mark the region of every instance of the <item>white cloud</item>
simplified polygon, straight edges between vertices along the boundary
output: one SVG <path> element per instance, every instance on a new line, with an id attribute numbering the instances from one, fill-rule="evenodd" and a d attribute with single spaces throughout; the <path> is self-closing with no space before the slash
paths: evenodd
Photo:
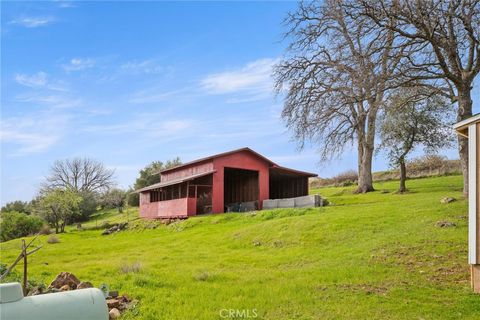
<path id="1" fill-rule="evenodd" d="M 16 74 L 15 79 L 16 82 L 22 85 L 35 88 L 44 87 L 47 83 L 47 74 L 44 72 L 39 72 L 37 73 L 32 75 L 20 74 Z"/>
<path id="2" fill-rule="evenodd" d="M 61 139 L 69 121 L 69 117 L 65 115 L 56 114 L 49 112 L 36 114 L 25 117 L 14 117 L 2 119 L 0 123 L 0 142 L 3 144 L 12 144 L 18 149 L 12 154 L 8 154 L 11 156 L 17 156 L 43 152 L 47 150 L 54 145 Z"/>
<path id="3" fill-rule="evenodd" d="M 43 17 L 22 17 L 15 19 L 9 22 L 12 24 L 18 25 L 29 28 L 34 28 L 47 25 L 48 24 L 56 20 L 55 19 L 55 18 L 51 16 L 47 16 Z"/>
<path id="4" fill-rule="evenodd" d="M 74 1 L 66 1 L 60 0 L 56 0 L 54 1 L 58 3 L 58 7 L 61 8 L 73 8 L 77 6 L 72 2 Z"/>
<path id="5" fill-rule="evenodd" d="M 73 58 L 67 63 L 62 66 L 64 70 L 68 72 L 75 71 L 79 71 L 93 67 L 95 64 L 95 60 L 94 60 L 90 58 Z"/>
<path id="6" fill-rule="evenodd" d="M 19 84 L 28 87 L 38 89 L 42 88 L 47 89 L 58 91 L 66 91 L 65 85 L 62 83 L 49 81 L 47 73 L 41 71 L 31 75 L 25 74 L 15 74 L 15 81 Z"/>
<path id="7" fill-rule="evenodd" d="M 165 67 L 158 64 L 155 60 L 151 59 L 146 59 L 148 60 L 138 61 L 136 60 L 125 63 L 120 66 L 121 70 L 129 73 L 136 74 L 158 74 L 167 72 L 172 68 Z"/>
<path id="8" fill-rule="evenodd" d="M 62 94 L 60 95 L 53 95 L 31 94 L 25 94 L 17 97 L 17 101 L 21 102 L 30 103 L 40 104 L 45 105 L 51 108 L 71 108 L 79 106 L 82 104 L 82 100 L 79 98 L 73 98 Z"/>
<path id="9" fill-rule="evenodd" d="M 272 69 L 277 60 L 275 59 L 266 58 L 254 61 L 238 69 L 209 75 L 202 79 L 200 83 L 202 90 L 209 94 L 240 94 L 249 96 L 249 102 L 253 99 L 257 100 L 266 98 L 272 90 L 272 79 L 271 77 Z M 245 98 L 232 97 L 229 102 L 233 103 L 244 102 Z"/>
<path id="10" fill-rule="evenodd" d="M 189 128 L 191 124 L 190 121 L 180 120 L 174 120 L 170 121 L 167 121 L 163 123 L 160 127 L 161 130 L 164 130 L 169 132 L 176 131 Z"/>
<path id="11" fill-rule="evenodd" d="M 159 92 L 152 90 L 146 90 L 140 91 L 134 94 L 132 98 L 129 101 L 130 103 L 139 104 L 153 103 L 165 101 L 169 98 L 180 93 L 184 91 L 183 89 L 178 89 L 180 90 L 175 90 L 164 92 Z"/>
<path id="12" fill-rule="evenodd" d="M 186 119 L 179 119 L 165 120 L 165 114 L 161 113 L 144 113 L 140 114 L 137 114 L 134 119 L 124 122 L 108 125 L 90 126 L 85 128 L 85 132 L 115 135 L 130 134 L 140 134 L 152 137 L 173 137 L 180 133 L 184 132 L 185 130 L 193 127 L 194 123 L 193 121 Z"/>

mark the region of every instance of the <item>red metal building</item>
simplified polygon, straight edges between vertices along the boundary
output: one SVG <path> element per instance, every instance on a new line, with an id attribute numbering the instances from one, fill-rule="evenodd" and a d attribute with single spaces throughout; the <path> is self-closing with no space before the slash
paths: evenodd
<path id="1" fill-rule="evenodd" d="M 140 216 L 146 218 L 185 218 L 196 215 L 210 213 L 219 213 L 238 210 L 238 206 L 243 204 L 253 206 L 260 210 L 264 199 L 290 198 L 308 195 L 308 178 L 316 176 L 316 174 L 290 169 L 280 166 L 249 148 L 243 148 L 235 150 L 215 155 L 197 160 L 172 168 L 161 171 L 159 183 L 137 190 L 140 194 Z"/>

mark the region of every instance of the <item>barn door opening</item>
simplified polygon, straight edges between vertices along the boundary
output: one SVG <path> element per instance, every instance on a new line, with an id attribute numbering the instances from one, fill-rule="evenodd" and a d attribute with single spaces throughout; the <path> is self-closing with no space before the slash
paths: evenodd
<path id="1" fill-rule="evenodd" d="M 225 212 L 237 212 L 250 211 L 258 209 L 259 191 L 259 171 L 231 168 L 224 168 L 224 207 Z"/>

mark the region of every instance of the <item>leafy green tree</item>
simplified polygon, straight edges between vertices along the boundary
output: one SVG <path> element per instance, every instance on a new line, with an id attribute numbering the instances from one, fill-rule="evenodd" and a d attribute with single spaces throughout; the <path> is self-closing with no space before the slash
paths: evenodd
<path id="1" fill-rule="evenodd" d="M 72 222 L 78 222 L 87 221 L 93 213 L 95 213 L 98 207 L 99 203 L 99 196 L 96 192 L 82 191 L 77 193 L 82 199 L 79 205 L 79 214 L 74 216 Z"/>
<path id="2" fill-rule="evenodd" d="M 74 217 L 75 222 L 88 220 L 91 214 L 95 212 L 98 205 L 99 195 L 103 192 L 114 186 L 115 183 L 114 170 L 108 168 L 103 163 L 93 159 L 87 158 L 74 158 L 55 161 L 51 167 L 45 182 L 42 186 L 41 192 L 47 192 L 52 189 L 71 189 L 78 193 L 82 198 L 79 207 L 80 214 Z"/>
<path id="3" fill-rule="evenodd" d="M 389 159 L 392 166 L 400 168 L 400 180 L 399 193 L 407 192 L 406 185 L 407 171 L 406 162 L 407 158 L 411 151 L 422 145 L 427 153 L 435 152 L 441 148 L 451 146 L 454 137 L 449 124 L 452 120 L 453 113 L 449 104 L 445 99 L 440 96 L 430 95 L 428 91 L 420 88 L 406 88 L 400 90 L 395 94 L 391 96 L 388 108 L 386 108 L 380 131 L 382 142 L 381 147 L 386 150 Z"/>
<path id="4" fill-rule="evenodd" d="M 116 208 L 120 214 L 121 212 L 122 214 L 125 203 L 127 196 L 127 195 L 126 191 L 117 188 L 113 188 L 103 194 L 102 197 L 101 204 L 106 208 Z"/>
<path id="5" fill-rule="evenodd" d="M 53 189 L 46 192 L 41 199 L 40 204 L 41 209 L 40 214 L 45 220 L 55 227 L 56 233 L 65 231 L 65 226 L 69 223 L 74 222 L 75 216 L 79 214 L 79 205 L 83 198 L 76 192 L 72 190 Z"/>
<path id="6" fill-rule="evenodd" d="M 132 192 L 141 188 L 160 182 L 160 176 L 158 173 L 163 170 L 177 166 L 182 164 L 182 163 L 179 157 L 174 158 L 165 162 L 159 161 L 154 161 L 141 170 L 140 169 L 139 176 L 134 183 L 133 190 L 131 188 L 128 192 Z M 132 206 L 139 206 L 139 195 L 135 193 L 129 195 L 128 200 L 128 204 Z"/>
<path id="7" fill-rule="evenodd" d="M 7 212 L 19 212 L 27 214 L 28 214 L 32 213 L 29 207 L 29 204 L 30 203 L 18 200 L 16 201 L 10 202 L 5 204 L 0 210 L 2 213 Z"/>
<path id="8" fill-rule="evenodd" d="M 44 224 L 44 220 L 36 216 L 32 215 L 28 215 L 22 212 L 11 211 L 5 212 L 2 211 L 1 215 L 0 228 L 0 235 L 1 241 L 7 241 L 16 238 L 27 236 L 38 232 Z"/>

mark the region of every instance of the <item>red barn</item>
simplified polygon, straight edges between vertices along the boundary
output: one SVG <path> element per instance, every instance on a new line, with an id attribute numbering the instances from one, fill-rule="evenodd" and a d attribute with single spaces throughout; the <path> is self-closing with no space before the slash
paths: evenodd
<path id="1" fill-rule="evenodd" d="M 172 168 L 161 171 L 159 183 L 137 190 L 140 194 L 140 216 L 146 218 L 185 218 L 196 215 L 210 213 L 220 213 L 230 211 L 243 211 L 238 208 L 261 209 L 263 200 L 269 199 L 290 198 L 308 195 L 308 178 L 316 176 L 315 174 L 282 167 L 249 148 L 242 148 L 237 150 L 211 156 L 197 160 Z"/>

